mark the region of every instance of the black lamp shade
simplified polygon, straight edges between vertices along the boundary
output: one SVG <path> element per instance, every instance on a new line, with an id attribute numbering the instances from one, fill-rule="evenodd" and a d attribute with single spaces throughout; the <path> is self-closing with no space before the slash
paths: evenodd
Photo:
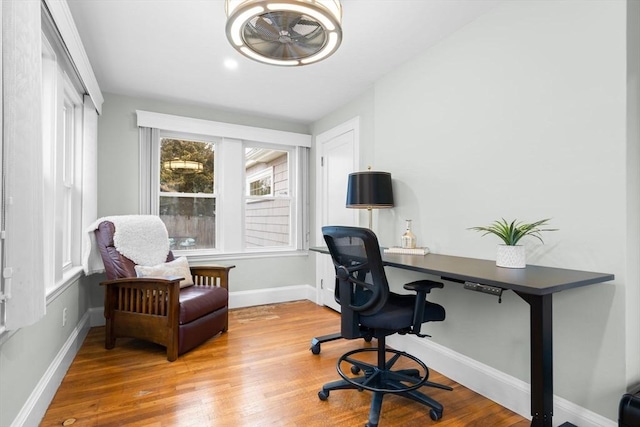
<path id="1" fill-rule="evenodd" d="M 346 205 L 347 208 L 360 208 L 364 209 L 377 208 L 389 208 L 394 206 L 391 176 L 391 174 L 387 172 L 371 171 L 357 172 L 351 173 L 348 178 L 348 183 Z"/>

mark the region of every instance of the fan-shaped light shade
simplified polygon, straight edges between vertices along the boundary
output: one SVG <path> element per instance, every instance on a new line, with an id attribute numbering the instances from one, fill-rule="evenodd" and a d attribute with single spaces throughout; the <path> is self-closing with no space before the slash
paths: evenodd
<path id="1" fill-rule="evenodd" d="M 227 16 L 226 33 L 231 45 L 242 54 L 254 60 L 272 65 L 297 66 L 309 64 L 322 60 L 335 52 L 341 43 L 342 37 L 341 23 L 342 15 L 342 8 L 339 0 L 226 0 L 226 12 Z"/>
<path id="2" fill-rule="evenodd" d="M 369 171 L 351 173 L 348 178 L 348 182 L 346 208 L 360 208 L 364 209 L 381 208 L 392 208 L 394 204 L 392 187 L 391 174 L 387 172 Z"/>

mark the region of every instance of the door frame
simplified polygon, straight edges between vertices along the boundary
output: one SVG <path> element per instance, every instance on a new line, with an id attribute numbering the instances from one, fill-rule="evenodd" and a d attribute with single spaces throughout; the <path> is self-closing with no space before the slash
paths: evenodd
<path id="1" fill-rule="evenodd" d="M 324 209 L 324 184 L 322 164 L 322 158 L 324 154 L 323 144 L 345 133 L 352 131 L 354 140 L 353 153 L 353 171 L 359 170 L 360 144 L 360 117 L 356 116 L 316 136 L 315 141 L 315 157 L 314 161 L 315 169 L 315 186 L 316 190 L 314 215 L 315 233 L 314 234 L 316 245 L 320 246 L 324 243 L 321 229 Z M 315 253 L 316 258 L 315 269 L 316 304 L 323 305 L 322 284 L 322 271 L 321 264 L 317 258 L 323 254 Z M 359 225 L 360 216 L 356 215 L 356 225 Z"/>

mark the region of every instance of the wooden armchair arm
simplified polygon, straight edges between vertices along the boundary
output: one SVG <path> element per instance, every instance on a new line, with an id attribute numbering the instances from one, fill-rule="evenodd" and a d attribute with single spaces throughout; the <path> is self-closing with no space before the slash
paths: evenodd
<path id="1" fill-rule="evenodd" d="M 192 266 L 190 267 L 193 279 L 195 285 L 206 286 L 219 286 L 228 290 L 228 281 L 229 271 L 236 266 L 232 265 L 230 266 Z"/>
<path id="2" fill-rule="evenodd" d="M 146 277 L 142 278 L 125 278 L 101 282 L 100 284 L 105 287 L 105 317 L 110 318 L 115 310 L 126 312 L 172 317 L 177 316 L 179 299 L 180 283 L 183 277 L 157 278 Z"/>

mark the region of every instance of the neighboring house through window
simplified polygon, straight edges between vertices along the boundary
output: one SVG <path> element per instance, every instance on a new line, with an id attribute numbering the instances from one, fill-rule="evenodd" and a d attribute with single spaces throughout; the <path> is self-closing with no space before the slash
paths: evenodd
<path id="1" fill-rule="evenodd" d="M 257 147 L 245 147 L 245 174 L 246 178 L 245 191 L 246 195 L 245 204 L 245 244 L 247 248 L 276 247 L 290 245 L 291 215 L 292 200 L 290 194 L 289 154 L 287 151 Z"/>

